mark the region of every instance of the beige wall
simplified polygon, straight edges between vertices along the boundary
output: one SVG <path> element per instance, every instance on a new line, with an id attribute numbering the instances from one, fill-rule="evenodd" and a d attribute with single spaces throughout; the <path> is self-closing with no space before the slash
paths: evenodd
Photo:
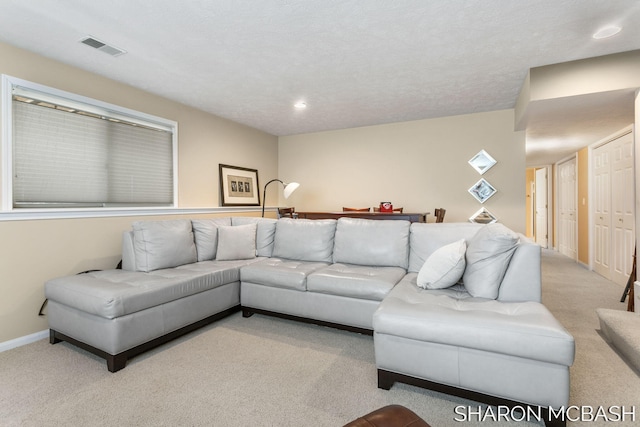
<path id="1" fill-rule="evenodd" d="M 278 144 L 276 137 L 189 107 L 19 49 L 0 43 L 0 73 L 16 77 L 176 121 L 179 129 L 179 208 L 219 207 L 218 182 L 218 164 L 222 163 L 258 169 L 261 183 L 277 176 Z M 146 218 L 138 217 L 4 221 L 0 212 L 0 343 L 47 329 L 46 318 L 36 316 L 44 298 L 43 283 L 49 278 L 76 273 L 88 269 L 113 268 L 120 258 L 121 231 L 129 229 L 132 221 Z"/>
<path id="2" fill-rule="evenodd" d="M 343 206 L 358 207 L 370 207 L 378 205 L 380 201 L 390 201 L 396 206 L 403 206 L 406 212 L 430 212 L 439 207 L 447 209 L 445 222 L 465 221 L 480 208 L 484 206 L 508 226 L 520 232 L 525 232 L 525 132 L 513 132 L 514 110 L 499 111 L 333 131 L 283 137 L 279 138 L 279 175 L 282 179 L 300 182 L 301 186 L 285 203 L 299 211 L 340 210 Z M 499 192 L 482 205 L 466 191 L 482 177 L 488 180 Z M 481 177 L 467 162 L 483 148 L 499 162 Z"/>

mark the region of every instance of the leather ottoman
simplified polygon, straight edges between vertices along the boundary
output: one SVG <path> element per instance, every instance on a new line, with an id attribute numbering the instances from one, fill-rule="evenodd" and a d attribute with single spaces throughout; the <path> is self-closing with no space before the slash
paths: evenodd
<path id="1" fill-rule="evenodd" d="M 345 425 L 344 427 L 429 427 L 431 426 L 412 411 L 405 407 L 400 405 L 389 405 L 374 411 L 359 418 Z"/>

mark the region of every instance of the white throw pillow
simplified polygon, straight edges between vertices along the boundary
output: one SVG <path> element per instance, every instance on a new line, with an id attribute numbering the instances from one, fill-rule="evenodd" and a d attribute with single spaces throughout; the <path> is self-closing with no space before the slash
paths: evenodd
<path id="1" fill-rule="evenodd" d="M 224 218 L 200 219 L 192 219 L 192 224 L 197 252 L 198 261 L 203 261 L 215 259 L 216 255 L 218 240 L 218 233 L 217 228 L 220 226 L 231 226 L 231 218 L 226 217 Z"/>
<path id="2" fill-rule="evenodd" d="M 256 239 L 257 223 L 234 226 L 218 226 L 218 243 L 216 256 L 216 260 L 234 260 L 251 259 L 256 257 Z"/>
<path id="3" fill-rule="evenodd" d="M 467 265 L 463 277 L 463 282 L 466 289 L 472 296 L 494 299 L 498 297 L 500 285 L 520 237 L 513 231 L 499 223 L 484 225 L 472 238 L 467 241 L 466 261 Z"/>
<path id="4" fill-rule="evenodd" d="M 255 223 L 257 224 L 256 237 L 256 251 L 258 257 L 271 257 L 273 252 L 276 224 L 278 220 L 270 218 L 252 217 L 232 217 L 232 225 L 235 226 Z"/>
<path id="5" fill-rule="evenodd" d="M 464 238 L 452 243 L 441 247 L 431 254 L 420 269 L 417 279 L 417 285 L 422 288 L 427 289 L 443 289 L 455 285 L 461 278 L 464 272 L 466 263 L 465 259 L 466 245 Z"/>

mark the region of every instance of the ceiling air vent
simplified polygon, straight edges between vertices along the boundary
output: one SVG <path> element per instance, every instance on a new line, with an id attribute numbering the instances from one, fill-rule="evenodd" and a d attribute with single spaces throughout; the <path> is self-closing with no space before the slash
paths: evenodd
<path id="1" fill-rule="evenodd" d="M 101 51 L 108 54 L 112 56 L 118 56 L 123 54 L 127 52 L 126 51 L 111 45 L 109 45 L 93 37 L 89 36 L 79 41 L 86 45 Z"/>

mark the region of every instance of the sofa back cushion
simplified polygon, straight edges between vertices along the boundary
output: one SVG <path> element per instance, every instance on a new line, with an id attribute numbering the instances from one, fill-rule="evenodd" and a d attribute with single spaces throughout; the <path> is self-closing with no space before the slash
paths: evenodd
<path id="1" fill-rule="evenodd" d="M 333 262 L 371 266 L 379 266 L 398 267 L 407 269 L 409 252 L 409 238 L 410 222 L 401 220 L 372 220 L 342 217 L 338 220 L 335 237 L 335 242 L 333 254 Z"/>
<path id="2" fill-rule="evenodd" d="M 134 235 L 133 231 L 124 231 L 122 234 L 122 262 L 121 266 L 123 270 L 132 271 L 136 271 L 135 255 L 134 242 Z"/>
<path id="3" fill-rule="evenodd" d="M 256 217 L 232 217 L 231 222 L 233 226 L 238 226 L 257 223 L 256 242 L 256 246 L 257 256 L 262 257 L 271 257 L 273 252 L 276 225 L 277 219 Z"/>
<path id="4" fill-rule="evenodd" d="M 303 261 L 320 262 L 331 262 L 336 226 L 336 220 L 315 220 L 282 218 L 277 221 L 275 233 L 274 244 L 272 257 Z"/>
<path id="5" fill-rule="evenodd" d="M 466 266 L 463 278 L 464 286 L 473 297 L 480 297 L 494 299 L 498 297 L 500 286 L 508 267 L 519 240 L 519 236 L 513 231 L 499 223 L 484 225 L 467 243 L 466 258 Z"/>
<path id="6" fill-rule="evenodd" d="M 146 272 L 164 268 L 169 268 L 198 261 L 191 220 L 184 220 L 150 221 L 138 221 L 133 223 L 133 247 L 135 255 L 136 270 Z"/>
<path id="7" fill-rule="evenodd" d="M 508 302 L 519 302 L 528 301 L 541 302 L 541 247 L 537 244 L 523 236 L 519 235 L 520 239 L 510 260 L 509 264 L 501 283 L 497 300 Z"/>
<path id="8" fill-rule="evenodd" d="M 437 250 L 443 246 L 453 243 L 462 239 L 468 240 L 476 234 L 483 225 L 471 223 L 411 223 L 410 241 L 409 272 L 419 272 L 426 260 Z"/>
<path id="9" fill-rule="evenodd" d="M 218 226 L 231 226 L 231 218 L 226 217 L 224 218 L 198 219 L 192 219 L 192 225 L 197 252 L 197 261 L 213 260 L 216 256 L 218 241 Z"/>

